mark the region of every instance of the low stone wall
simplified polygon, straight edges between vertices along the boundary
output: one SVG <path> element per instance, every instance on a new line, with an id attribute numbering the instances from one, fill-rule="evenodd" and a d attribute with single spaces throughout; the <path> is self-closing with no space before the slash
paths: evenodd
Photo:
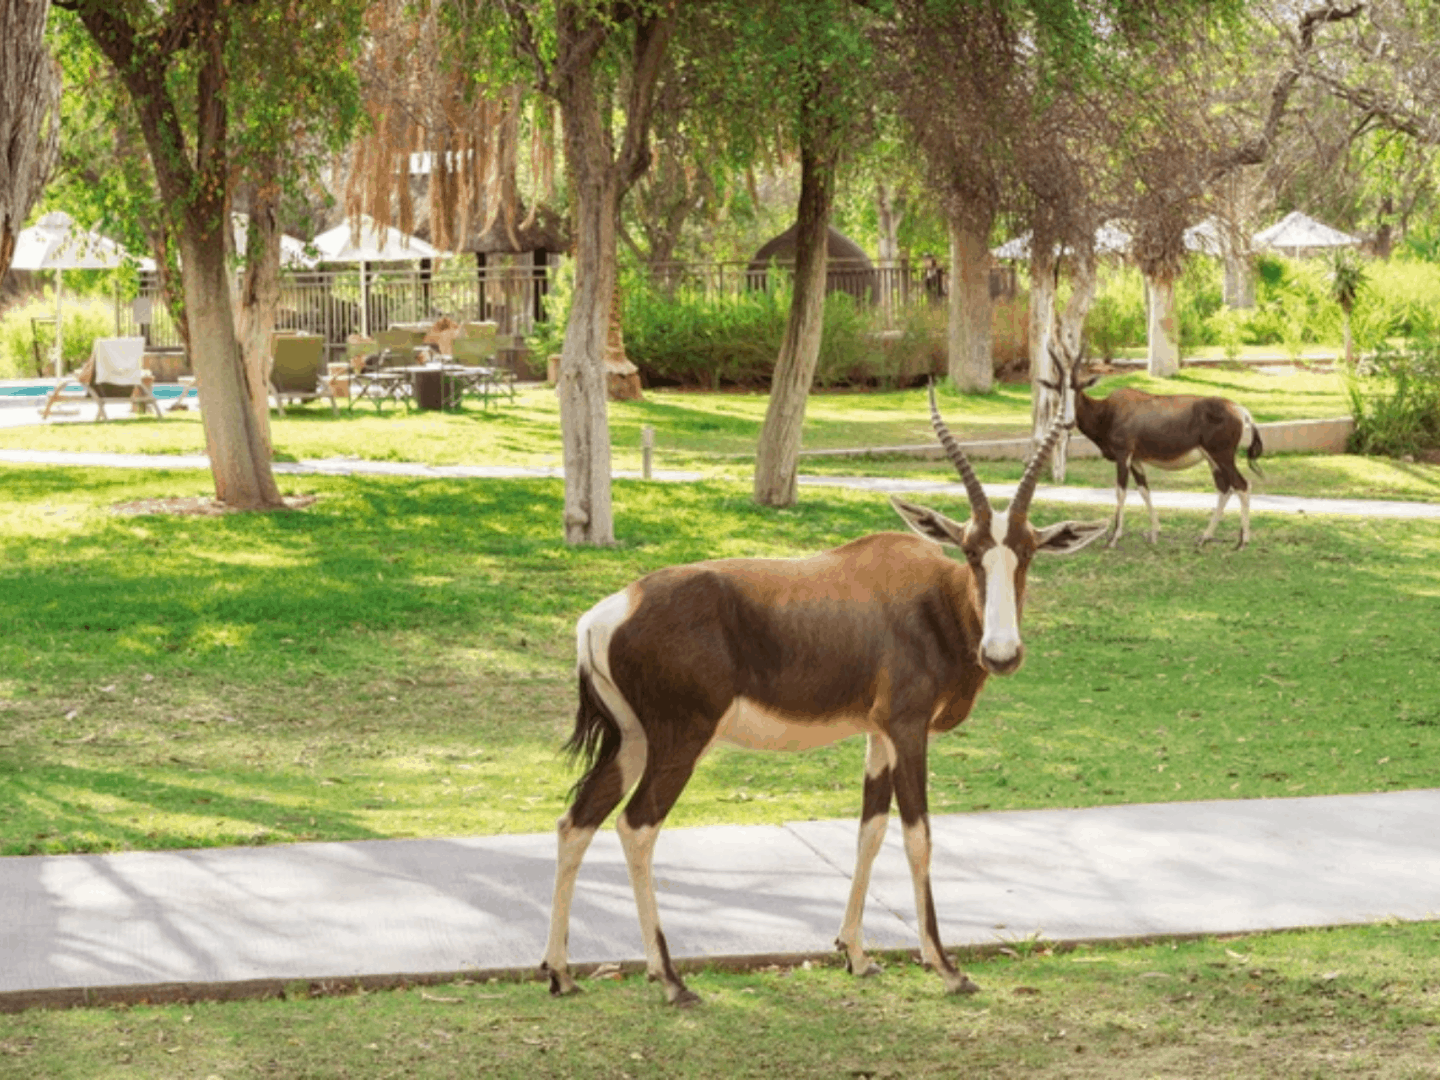
<path id="1" fill-rule="evenodd" d="M 1262 423 L 1258 424 L 1266 455 L 1297 453 L 1342 454 L 1355 422 L 1349 417 L 1325 419 Z M 1028 438 L 959 441 L 967 456 L 978 460 L 1025 459 L 1030 451 L 1032 441 Z M 906 455 L 929 459 L 944 459 L 944 449 L 936 445 L 912 446 L 833 451 L 803 451 L 801 456 L 829 456 Z M 1071 439 L 1069 453 L 1070 458 L 1100 457 L 1099 450 L 1089 439 L 1077 432 Z"/>

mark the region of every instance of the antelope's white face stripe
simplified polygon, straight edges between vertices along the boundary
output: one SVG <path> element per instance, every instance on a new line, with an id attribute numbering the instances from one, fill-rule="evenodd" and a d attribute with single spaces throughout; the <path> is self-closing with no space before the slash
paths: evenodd
<path id="1" fill-rule="evenodd" d="M 982 556 L 981 564 L 985 574 L 985 597 L 982 639 L 980 643 L 980 655 L 1000 666 L 1012 662 L 1021 650 L 1021 642 L 1015 590 L 1015 576 L 1019 560 L 1013 550 L 998 542 Z M 996 516 L 994 528 L 1004 521 L 1008 528 L 1008 519 Z"/>

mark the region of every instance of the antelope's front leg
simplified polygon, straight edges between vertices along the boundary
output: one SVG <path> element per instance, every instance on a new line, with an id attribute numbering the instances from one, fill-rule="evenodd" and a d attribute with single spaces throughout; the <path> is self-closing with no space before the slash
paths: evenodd
<path id="1" fill-rule="evenodd" d="M 905 847 L 914 887 L 922 960 L 940 975 L 949 994 L 976 993 L 980 988 L 955 966 L 943 949 L 938 932 L 938 919 L 930 883 L 931 840 L 926 789 L 926 749 L 923 732 L 917 746 L 895 745 L 894 794 L 901 817 Z"/>
<path id="2" fill-rule="evenodd" d="M 1123 533 L 1123 521 L 1127 490 L 1129 466 L 1127 460 L 1117 460 L 1116 497 L 1116 507 L 1112 527 L 1111 535 L 1107 543 L 1107 548 L 1114 548 Z"/>
<path id="3" fill-rule="evenodd" d="M 857 859 L 844 919 L 835 946 L 846 953 L 847 971 L 858 976 L 872 976 L 880 973 L 882 967 L 867 956 L 863 947 L 863 914 L 874 860 L 884 840 L 892 794 L 893 747 L 883 735 L 870 734 L 867 743 L 863 801 L 857 848 Z"/>

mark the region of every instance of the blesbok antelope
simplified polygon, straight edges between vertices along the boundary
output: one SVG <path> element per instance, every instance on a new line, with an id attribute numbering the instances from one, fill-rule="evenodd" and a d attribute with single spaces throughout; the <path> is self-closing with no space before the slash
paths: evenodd
<path id="1" fill-rule="evenodd" d="M 1019 629 L 1028 565 L 1036 552 L 1073 553 L 1105 532 L 1106 522 L 1064 522 L 1037 529 L 1027 520 L 1040 466 L 1062 429 L 1057 424 L 1031 460 L 1007 510 L 994 512 L 966 457 L 941 420 L 931 388 L 932 423 L 965 484 L 971 516 L 965 524 L 892 496 L 893 506 L 915 533 L 875 533 L 809 558 L 716 560 L 658 570 L 601 601 L 581 618 L 577 626 L 579 706 L 568 748 L 586 764 L 570 807 L 558 822 L 558 858 L 548 941 L 542 967 L 556 996 L 579 989 L 568 968 L 568 925 L 577 872 L 595 831 L 633 787 L 616 824 L 633 888 L 650 977 L 662 982 L 668 1002 L 681 1005 L 698 1001 L 674 969 L 660 925 L 652 876 L 652 854 L 659 829 L 703 755 L 719 740 L 754 749 L 804 750 L 863 733 L 868 739 L 856 868 L 838 940 L 851 973 L 877 973 L 863 948 L 861 924 L 871 867 L 884 836 L 892 795 L 898 806 L 914 885 L 923 960 L 938 971 L 950 993 L 977 989 L 942 950 L 929 880 L 930 840 L 926 791 L 928 738 L 964 721 L 988 676 L 1014 673 L 1024 657 Z M 951 559 L 942 546 L 960 547 L 965 561 Z"/>
<path id="2" fill-rule="evenodd" d="M 1218 494 L 1217 506 L 1197 543 L 1201 545 L 1212 539 L 1232 491 L 1239 494 L 1241 524 L 1237 551 L 1251 538 L 1249 483 L 1236 464 L 1237 450 L 1246 449 L 1248 466 L 1260 475 L 1256 462 L 1264 450 L 1260 432 L 1248 409 L 1221 396 L 1155 395 L 1131 388 L 1118 388 L 1101 400 L 1083 393 L 1098 381 L 1099 375 L 1082 375 L 1083 354 L 1065 358 L 1051 346 L 1051 354 L 1061 373 L 1061 383 L 1045 382 L 1050 389 L 1062 393 L 1061 415 L 1072 415 L 1076 425 L 1116 467 L 1116 508 L 1107 547 L 1114 547 L 1121 535 L 1129 476 L 1134 478 L 1150 516 L 1149 542 L 1157 542 L 1159 526 L 1144 468 L 1146 464 L 1169 470 L 1187 469 L 1203 460 L 1209 464 Z"/>

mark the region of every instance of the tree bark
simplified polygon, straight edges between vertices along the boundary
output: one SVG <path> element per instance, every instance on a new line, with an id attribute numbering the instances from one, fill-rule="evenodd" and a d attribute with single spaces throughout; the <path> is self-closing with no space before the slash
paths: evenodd
<path id="1" fill-rule="evenodd" d="M 556 12 L 559 30 L 551 91 L 560 103 L 575 229 L 575 290 L 562 348 L 558 379 L 565 477 L 564 532 L 567 544 L 609 545 L 614 542 L 605 359 L 610 314 L 615 290 L 620 200 L 649 164 L 648 132 L 659 68 L 673 28 L 674 12 L 638 21 L 624 112 L 625 124 L 622 146 L 614 151 L 607 119 L 613 103 L 597 87 L 594 67 L 608 29 L 578 4 L 566 3 Z"/>
<path id="2" fill-rule="evenodd" d="M 0 277 L 11 264 L 17 237 L 47 180 L 58 150 L 60 84 L 60 71 L 43 43 L 50 0 L 0 0 Z"/>
<path id="3" fill-rule="evenodd" d="M 249 406 L 268 458 L 274 455 L 270 436 L 268 377 L 272 359 L 270 347 L 280 295 L 280 231 L 277 218 L 278 201 L 273 192 L 263 192 L 257 187 L 252 189 L 244 268 L 235 316 L 236 330 L 249 394 Z"/>
<path id="4" fill-rule="evenodd" d="M 801 147 L 801 186 L 797 226 L 794 288 L 787 325 L 772 380 L 769 402 L 757 449 L 753 496 L 760 505 L 789 506 L 797 501 L 797 470 L 804 416 L 822 342 L 828 253 L 828 229 L 833 199 L 837 152 L 830 127 L 812 112 Z"/>
<path id="5" fill-rule="evenodd" d="M 1149 374 L 1155 377 L 1170 378 L 1178 374 L 1180 367 L 1179 329 L 1173 278 L 1146 275 L 1146 284 L 1148 304 L 1147 338 L 1147 361 Z"/>
<path id="6" fill-rule="evenodd" d="M 1243 255 L 1226 248 L 1223 258 L 1223 302 L 1229 308 L 1239 310 L 1249 310 L 1255 307 L 1255 294 L 1254 275 L 1248 259 Z"/>
<path id="7" fill-rule="evenodd" d="M 990 256 L 988 246 L 989 227 L 982 228 L 952 218 L 950 225 L 951 286 L 948 307 L 948 365 L 951 382 L 962 392 L 989 393 L 994 383 L 992 311 L 989 283 Z"/>
<path id="8" fill-rule="evenodd" d="M 1033 239 L 1030 263 L 1030 287 L 1027 330 L 1032 391 L 1032 437 L 1039 440 L 1059 407 L 1059 396 L 1042 384 L 1044 380 L 1054 381 L 1058 376 L 1050 352 L 1051 336 L 1054 330 L 1056 293 L 1056 265 L 1054 256 L 1048 249 L 1048 245 L 1042 245 Z"/>

